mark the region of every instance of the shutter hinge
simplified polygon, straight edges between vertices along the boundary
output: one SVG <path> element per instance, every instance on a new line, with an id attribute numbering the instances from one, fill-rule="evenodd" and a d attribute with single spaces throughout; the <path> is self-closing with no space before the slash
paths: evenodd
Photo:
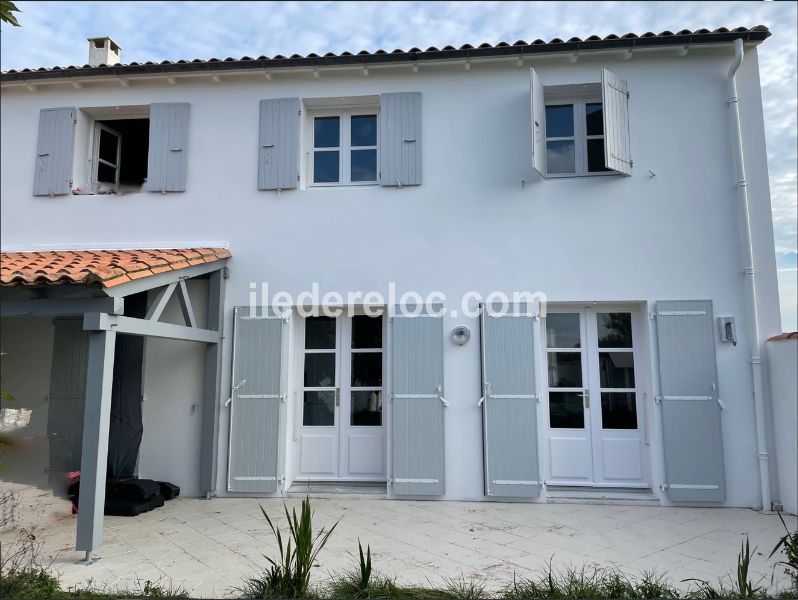
<path id="1" fill-rule="evenodd" d="M 298 183 L 300 180 L 300 176 L 298 173 L 297 178 Z"/>
<path id="2" fill-rule="evenodd" d="M 667 490 L 668 486 L 666 483 L 662 483 L 664 484 L 660 484 L 659 489 L 664 492 Z"/>
<path id="3" fill-rule="evenodd" d="M 652 320 L 656 320 L 657 316 L 656 312 L 652 312 L 650 313 L 649 314 L 649 318 Z"/>

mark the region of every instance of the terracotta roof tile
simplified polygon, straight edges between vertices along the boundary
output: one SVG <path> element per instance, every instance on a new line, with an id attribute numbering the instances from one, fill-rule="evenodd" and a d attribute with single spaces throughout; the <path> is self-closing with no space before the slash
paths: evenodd
<path id="1" fill-rule="evenodd" d="M 389 52 L 385 50 L 334 53 L 329 52 L 320 57 L 317 53 L 281 55 L 272 57 L 260 56 L 256 59 L 246 56 L 238 58 L 181 59 L 177 61 L 159 61 L 133 62 L 126 64 L 92 66 L 88 65 L 31 69 L 27 68 L 4 71 L 0 75 L 0 82 L 20 82 L 55 77 L 119 76 L 174 73 L 183 71 L 197 73 L 204 69 L 215 72 L 236 69 L 257 69 L 307 66 L 315 68 L 324 66 L 394 62 L 398 60 L 427 60 L 458 59 L 483 56 L 524 54 L 536 52 L 585 50 L 611 48 L 642 47 L 657 45 L 685 45 L 726 42 L 739 38 L 753 42 L 765 40 L 771 34 L 766 26 L 760 25 L 754 27 L 720 28 L 711 31 L 705 28 L 695 30 L 685 29 L 677 31 L 647 32 L 641 35 L 632 33 L 608 35 L 604 37 L 594 35 L 584 38 L 572 37 L 566 42 L 559 37 L 547 41 L 537 39 L 528 44 L 521 39 L 511 46 L 506 42 L 474 44 L 464 44 L 457 48 L 449 44 L 440 49 L 434 46 L 425 50 L 415 47 L 408 50 L 398 49 Z"/>
<path id="2" fill-rule="evenodd" d="M 798 332 L 786 332 L 781 334 L 770 337 L 767 341 L 779 341 L 791 339 L 798 339 Z"/>
<path id="3" fill-rule="evenodd" d="M 186 248 L 180 249 L 130 250 L 53 251 L 33 252 L 0 252 L 0 284 L 4 286 L 21 286 L 67 284 L 99 284 L 106 288 L 171 270 L 177 270 L 197 264 L 209 263 L 230 258 L 230 252 L 223 248 Z"/>

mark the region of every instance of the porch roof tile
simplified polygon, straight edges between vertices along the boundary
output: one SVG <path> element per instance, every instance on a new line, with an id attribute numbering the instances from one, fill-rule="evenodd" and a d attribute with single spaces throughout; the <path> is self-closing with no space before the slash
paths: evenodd
<path id="1" fill-rule="evenodd" d="M 34 252 L 0 252 L 0 285 L 5 286 L 25 286 L 70 284 L 75 285 L 98 284 L 106 288 L 171 270 L 177 270 L 198 264 L 220 261 L 231 257 L 231 253 L 225 248 L 182 248 L 176 249 L 38 251 Z"/>

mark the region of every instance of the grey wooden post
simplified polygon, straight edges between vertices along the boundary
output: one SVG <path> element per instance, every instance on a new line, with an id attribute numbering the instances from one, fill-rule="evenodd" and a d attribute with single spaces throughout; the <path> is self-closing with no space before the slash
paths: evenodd
<path id="1" fill-rule="evenodd" d="M 76 549 L 86 551 L 86 562 L 92 562 L 92 552 L 101 545 L 104 508 L 113 372 L 116 333 L 112 331 L 92 331 L 89 335 L 89 342 L 86 377 L 86 395 L 84 417 L 79 504 Z"/>
<path id="2" fill-rule="evenodd" d="M 205 354 L 200 467 L 200 489 L 209 497 L 215 492 L 216 484 L 220 401 L 222 362 L 222 339 L 219 343 L 207 344 Z M 208 304 L 206 328 L 223 334 L 224 314 L 224 268 L 211 273 L 208 288 Z"/>

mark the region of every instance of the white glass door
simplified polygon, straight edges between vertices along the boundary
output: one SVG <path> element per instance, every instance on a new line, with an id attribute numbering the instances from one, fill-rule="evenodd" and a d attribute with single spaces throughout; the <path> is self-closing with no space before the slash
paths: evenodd
<path id="1" fill-rule="evenodd" d="M 553 485 L 612 487 L 645 487 L 645 470 L 643 464 L 642 410 L 640 404 L 642 393 L 639 387 L 639 357 L 635 346 L 638 336 L 633 311 L 608 307 L 602 308 L 550 310 L 547 315 L 545 333 L 547 368 L 547 412 L 549 480 Z"/>
<path id="2" fill-rule="evenodd" d="M 593 457 L 591 432 L 589 375 L 587 370 L 586 333 L 585 311 L 573 311 L 564 312 L 547 312 L 545 335 L 547 366 L 547 382 L 549 480 L 558 484 L 573 485 L 593 483 Z"/>
<path id="3" fill-rule="evenodd" d="M 383 411 L 383 383 L 385 379 L 384 341 L 384 323 L 382 318 L 359 315 L 352 317 L 310 317 L 305 319 L 302 359 L 302 392 L 297 428 L 297 480 L 384 480 L 386 476 L 386 427 Z"/>

